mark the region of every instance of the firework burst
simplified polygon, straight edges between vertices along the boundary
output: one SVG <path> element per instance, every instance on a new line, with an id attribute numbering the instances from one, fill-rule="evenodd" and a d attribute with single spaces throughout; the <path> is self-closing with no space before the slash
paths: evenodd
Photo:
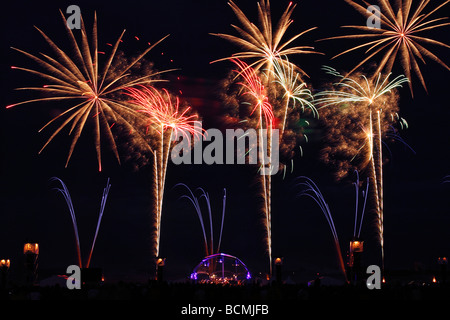
<path id="1" fill-rule="evenodd" d="M 286 131 L 288 122 L 295 123 L 295 128 L 302 127 L 299 114 L 288 114 L 300 103 L 303 112 L 308 107 L 316 114 L 314 106 L 308 99 L 313 97 L 302 79 L 303 76 L 307 76 L 306 72 L 299 66 L 289 61 L 288 56 L 302 54 L 323 54 L 314 50 L 313 46 L 297 46 L 293 45 L 301 36 L 315 29 L 314 27 L 297 34 L 290 38 L 286 38 L 287 31 L 293 22 L 291 17 L 296 5 L 290 2 L 275 26 L 272 22 L 270 3 L 268 0 L 262 0 L 257 3 L 259 24 L 252 23 L 240 8 L 232 1 L 228 3 L 242 26 L 231 25 L 240 34 L 236 36 L 227 34 L 212 34 L 228 41 L 242 48 L 244 50 L 227 57 L 212 62 L 231 60 L 245 60 L 258 76 L 261 83 L 265 88 L 265 94 L 272 107 L 274 118 L 282 119 L 280 138 L 286 137 L 283 141 L 283 154 L 292 159 L 294 148 L 297 144 L 300 136 L 307 136 L 293 130 Z M 291 103 L 292 109 L 287 108 Z M 274 123 L 275 128 L 279 123 Z M 279 99 L 280 95 L 284 98 Z"/>
<path id="2" fill-rule="evenodd" d="M 249 102 L 251 110 L 250 116 L 259 118 L 257 123 L 260 144 L 263 140 L 263 129 L 267 130 L 267 156 L 270 160 L 272 151 L 271 149 L 275 119 L 272 106 L 269 102 L 266 89 L 255 70 L 244 62 L 238 59 L 231 59 L 240 69 L 236 71 L 236 77 L 241 77 L 242 81 L 238 83 L 242 89 L 241 96 L 250 96 Z M 263 206 L 264 222 L 266 233 L 267 249 L 269 257 L 269 273 L 272 273 L 271 215 L 271 175 L 261 174 L 262 196 L 264 202 Z M 258 148 L 260 163 L 260 170 L 265 170 L 273 164 L 265 162 L 264 147 L 259 144 Z"/>
<path id="3" fill-rule="evenodd" d="M 274 67 L 275 83 L 278 83 L 282 87 L 283 93 L 282 99 L 285 100 L 284 107 L 282 111 L 283 116 L 282 127 L 282 131 L 281 135 L 283 134 L 286 126 L 286 121 L 288 113 L 288 109 L 291 102 L 292 102 L 292 108 L 296 107 L 299 103 L 303 112 L 306 107 L 313 111 L 313 115 L 318 117 L 318 113 L 313 102 L 313 97 L 305 82 L 302 81 L 299 73 L 295 72 L 294 67 L 288 63 L 287 64 L 281 63 L 278 59 L 274 61 Z M 282 61 L 288 61 L 287 57 Z"/>
<path id="4" fill-rule="evenodd" d="M 306 83 L 302 82 L 299 73 L 294 70 L 290 63 L 280 63 L 278 59 L 273 62 L 272 81 L 265 85 L 262 78 L 267 79 L 267 74 L 256 70 L 241 59 L 230 59 L 239 68 L 234 73 L 234 79 L 239 87 L 239 96 L 248 98 L 244 102 L 250 106 L 248 122 L 253 123 L 252 118 L 258 122 L 254 125 L 258 128 L 267 130 L 267 136 L 268 158 L 272 153 L 271 147 L 273 138 L 273 130 L 277 129 L 281 125 L 277 118 L 283 118 L 281 139 L 285 132 L 288 115 L 296 106 L 300 106 L 303 112 L 307 107 L 312 110 L 314 115 L 318 113 L 312 101 L 313 97 L 309 89 L 306 88 Z M 271 175 L 261 175 L 262 195 L 264 202 L 263 208 L 264 220 L 269 258 L 271 255 Z M 265 162 L 264 156 L 260 154 L 260 168 L 265 168 L 272 165 Z M 289 132 L 288 139 L 292 144 L 293 137 L 293 133 Z M 259 141 L 263 141 L 262 135 L 263 131 L 259 130 Z M 277 105 L 277 109 L 273 108 L 272 100 Z M 263 151 L 264 146 L 259 146 L 260 153 Z M 286 56 L 283 61 L 289 62 Z M 272 91 L 271 95 L 268 91 Z"/>
<path id="5" fill-rule="evenodd" d="M 130 102 L 136 109 L 147 117 L 148 121 L 147 129 L 155 131 L 160 138 L 152 143 L 150 147 L 153 155 L 153 173 L 155 204 L 155 246 L 154 251 L 157 258 L 159 255 L 162 211 L 165 182 L 169 155 L 172 145 L 172 135 L 183 136 L 190 140 L 191 136 L 203 135 L 202 129 L 193 124 L 197 119 L 198 115 L 188 115 L 191 111 L 191 107 L 187 107 L 180 111 L 180 102 L 178 97 L 173 97 L 166 89 L 158 90 L 153 87 L 140 85 L 132 88 L 126 88 L 126 94 L 131 98 Z"/>
<path id="6" fill-rule="evenodd" d="M 133 131 L 133 127 L 126 118 L 135 118 L 136 114 L 132 108 L 116 97 L 121 90 L 134 85 L 148 83 L 156 81 L 155 76 L 162 72 L 154 72 L 137 77 L 132 75 L 131 71 L 144 57 L 148 52 L 167 37 L 165 37 L 151 45 L 124 67 L 116 68 L 115 63 L 122 64 L 117 59 L 116 54 L 125 31 L 120 36 L 112 47 L 111 53 L 104 63 L 103 68 L 100 67 L 97 32 L 97 19 L 95 14 L 93 26 L 91 43 L 88 39 L 86 29 L 83 21 L 81 18 L 81 40 L 77 41 L 75 36 L 71 29 L 67 27 L 67 22 L 61 11 L 62 18 L 71 45 L 74 49 L 71 56 L 54 43 L 44 32 L 36 28 L 54 52 L 55 58 L 43 53 L 40 57 L 15 48 L 13 49 L 23 54 L 40 65 L 44 71 L 12 66 L 13 69 L 24 71 L 42 78 L 49 83 L 41 87 L 23 87 L 16 90 L 30 90 L 49 95 L 45 97 L 24 101 L 7 106 L 8 108 L 27 103 L 57 101 L 62 102 L 73 101 L 72 105 L 68 106 L 65 111 L 48 122 L 39 132 L 60 118 L 65 118 L 43 146 L 39 153 L 47 146 L 60 131 L 71 123 L 69 134 L 74 134 L 66 162 L 67 166 L 75 147 L 88 119 L 94 119 L 94 137 L 99 171 L 101 171 L 101 146 L 100 139 L 102 130 L 120 164 L 119 156 L 113 133 L 111 128 L 117 123 Z"/>
<path id="7" fill-rule="evenodd" d="M 365 26 L 359 26 L 351 25 L 342 27 L 354 29 L 364 32 L 358 34 L 339 36 L 324 39 L 322 40 L 339 39 L 359 39 L 368 41 L 344 51 L 333 57 L 334 58 L 361 48 L 365 48 L 366 57 L 355 66 L 348 74 L 350 74 L 377 55 L 381 55 L 381 59 L 377 69 L 374 73 L 375 76 L 382 72 L 389 73 L 391 72 L 396 59 L 399 59 L 406 77 L 411 80 L 411 69 L 412 69 L 420 81 L 425 90 L 427 90 L 423 76 L 418 63 L 418 59 L 425 64 L 425 57 L 430 59 L 436 62 L 448 70 L 450 69 L 445 63 L 423 45 L 435 45 L 443 47 L 450 48 L 450 46 L 444 43 L 422 35 L 424 31 L 438 28 L 450 25 L 450 22 L 444 22 L 448 17 L 430 19 L 430 16 L 450 2 L 449 0 L 431 9 L 425 14 L 425 10 L 430 1 L 426 0 L 417 1 L 417 7 L 412 11 L 413 0 L 397 1 L 396 11 L 388 0 L 379 0 L 380 10 L 374 7 L 375 12 L 380 18 L 381 28 L 376 28 Z M 365 7 L 351 0 L 344 0 L 360 13 L 369 19 L 372 13 L 366 9 L 368 3 L 364 1 Z M 413 92 L 411 81 L 409 85 L 411 93 Z"/>
<path id="8" fill-rule="evenodd" d="M 126 92 L 132 99 L 131 101 L 133 105 L 145 107 L 136 111 L 141 112 L 152 120 L 148 123 L 148 127 L 151 126 L 157 131 L 159 135 L 163 135 L 168 130 L 177 135 L 184 135 L 185 137 L 189 137 L 189 135 L 197 135 L 198 132 L 196 128 L 192 126 L 193 121 L 197 120 L 198 115 L 189 115 L 192 110 L 190 106 L 187 107 L 180 111 L 180 102 L 179 97 L 172 97 L 170 93 L 165 89 L 159 90 L 153 87 L 141 85 L 133 88 L 126 88 Z"/>
<path id="9" fill-rule="evenodd" d="M 360 119 L 356 119 L 361 127 L 364 145 L 356 151 L 367 150 L 367 155 L 364 161 L 364 167 L 368 165 L 370 166 L 372 184 L 378 219 L 377 226 L 379 239 L 381 247 L 383 264 L 384 263 L 383 209 L 383 180 L 382 165 L 383 159 L 382 154 L 383 118 L 389 117 L 386 113 L 386 109 L 393 108 L 389 105 L 398 102 L 389 100 L 393 95 L 396 88 L 402 87 L 403 83 L 409 82 L 409 80 L 403 76 L 398 76 L 389 82 L 389 75 L 382 80 L 381 74 L 370 79 L 364 75 L 349 77 L 343 77 L 332 68 L 325 68 L 330 73 L 341 78 L 341 82 L 333 84 L 338 90 L 324 91 L 316 94 L 315 102 L 321 108 L 332 106 L 336 106 L 341 107 L 347 105 L 360 110 Z"/>
<path id="10" fill-rule="evenodd" d="M 234 59 L 252 59 L 256 60 L 249 65 L 257 71 L 263 69 L 273 71 L 273 64 L 274 60 L 278 60 L 280 64 L 285 64 L 294 68 L 303 75 L 307 75 L 302 69 L 286 60 L 280 58 L 286 56 L 294 54 L 303 54 L 320 53 L 315 51 L 313 46 L 290 46 L 290 44 L 306 33 L 317 28 L 315 27 L 311 28 L 302 32 L 283 42 L 283 39 L 287 30 L 292 23 L 291 15 L 296 6 L 290 3 L 282 15 L 278 23 L 276 28 L 273 28 L 271 16 L 270 3 L 268 0 L 261 0 L 258 4 L 258 16 L 260 23 L 259 28 L 251 22 L 238 6 L 232 1 L 227 2 L 242 25 L 242 28 L 235 25 L 231 25 L 242 37 L 219 33 L 214 35 L 229 41 L 246 50 L 235 54 L 230 57 L 219 59 L 212 62 Z"/>
<path id="11" fill-rule="evenodd" d="M 259 26 L 255 25 L 234 2 L 230 1 L 228 3 L 242 26 L 231 25 L 240 35 L 236 36 L 227 34 L 212 34 L 228 41 L 240 47 L 243 51 L 234 54 L 230 57 L 219 59 L 212 62 L 230 60 L 239 66 L 240 70 L 237 74 L 245 78 L 242 87 L 246 91 L 245 95 L 251 95 L 254 99 L 251 103 L 253 107 L 250 117 L 259 111 L 259 115 L 253 116 L 258 119 L 258 128 L 268 130 L 268 151 L 270 156 L 271 142 L 273 138 L 273 131 L 279 124 L 275 122 L 278 116 L 283 119 L 281 139 L 285 132 L 288 114 L 288 106 L 293 101 L 293 109 L 299 102 L 303 107 L 308 106 L 315 110 L 313 105 L 307 101 L 307 96 L 311 97 L 311 93 L 306 89 L 306 85 L 301 80 L 301 76 L 308 76 L 304 70 L 288 60 L 288 56 L 300 54 L 322 54 L 317 52 L 310 46 L 297 46 L 291 45 L 303 35 L 315 29 L 314 27 L 297 34 L 286 40 L 285 36 L 289 27 L 293 22 L 291 16 L 296 6 L 290 3 L 281 16 L 276 26 L 273 27 L 269 0 L 262 0 L 257 3 Z M 271 175 L 262 175 L 261 180 L 263 192 L 264 204 L 263 208 L 265 219 L 267 245 L 270 262 L 270 273 L 272 272 L 271 247 Z M 285 150 L 291 148 L 297 138 L 297 134 L 290 131 Z M 278 101 L 278 96 L 283 96 L 283 102 Z M 261 163 L 262 168 L 271 164 Z M 284 90 L 282 94 L 278 93 L 278 89 Z M 286 153 L 293 153 L 291 149 Z"/>
<path id="12" fill-rule="evenodd" d="M 333 105 L 337 105 L 347 103 L 364 103 L 371 109 L 373 109 L 379 100 L 385 95 L 389 93 L 396 88 L 401 87 L 403 83 L 409 82 L 408 78 L 401 75 L 389 81 L 390 74 L 381 80 L 382 76 L 381 73 L 377 74 L 375 81 L 369 80 L 364 74 L 354 78 L 344 77 L 336 73 L 336 70 L 329 67 L 324 67 L 325 71 L 330 69 L 331 73 L 342 78 L 341 82 L 334 84 L 343 90 L 329 91 L 324 91 L 317 93 L 315 102 L 321 108 Z"/>
<path id="13" fill-rule="evenodd" d="M 232 59 L 231 61 L 237 65 L 240 70 L 236 71 L 237 76 L 241 76 L 244 80 L 238 83 L 244 90 L 242 95 L 248 95 L 254 99 L 254 105 L 251 111 L 250 115 L 253 115 L 258 110 L 259 118 L 258 126 L 261 128 L 273 128 L 275 119 L 272 106 L 269 101 L 265 87 L 262 82 L 260 77 L 257 75 L 256 71 L 244 62 L 238 59 Z M 262 118 L 264 117 L 265 122 L 263 124 Z"/>

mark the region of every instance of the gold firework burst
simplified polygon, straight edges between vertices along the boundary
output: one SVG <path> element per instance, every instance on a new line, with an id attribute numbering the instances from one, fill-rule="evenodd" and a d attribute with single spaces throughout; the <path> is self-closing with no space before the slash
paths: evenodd
<path id="1" fill-rule="evenodd" d="M 71 29 L 67 27 L 67 22 L 62 12 L 60 11 L 71 45 L 74 49 L 71 56 L 54 43 L 44 32 L 35 27 L 56 54 L 54 58 L 46 54 L 41 54 L 42 58 L 19 49 L 12 48 L 34 61 L 42 67 L 44 71 L 18 67 L 11 67 L 39 76 L 50 83 L 40 87 L 23 87 L 16 90 L 30 90 L 45 93 L 46 97 L 23 101 L 6 107 L 10 108 L 19 105 L 33 102 L 62 101 L 74 101 L 74 105 L 68 106 L 66 110 L 51 120 L 38 131 L 41 131 L 59 118 L 66 118 L 53 133 L 39 152 L 45 148 L 61 130 L 71 123 L 69 134 L 74 134 L 65 166 L 67 166 L 79 138 L 88 119 L 93 119 L 94 125 L 95 144 L 99 171 L 101 171 L 101 164 L 100 139 L 102 130 L 105 134 L 119 163 L 120 161 L 114 137 L 111 129 L 116 122 L 132 130 L 132 126 L 126 118 L 131 115 L 135 117 L 136 113 L 124 102 L 114 95 L 126 87 L 157 81 L 155 77 L 159 72 L 154 72 L 140 76 L 133 75 L 131 69 L 155 46 L 167 37 L 163 38 L 147 48 L 138 56 L 118 70 L 114 66 L 117 50 L 124 34 L 124 30 L 113 46 L 110 54 L 103 65 L 103 69 L 99 73 L 99 57 L 97 33 L 97 18 L 95 13 L 94 19 L 91 45 L 89 41 L 83 19 L 81 19 L 81 41 L 77 41 L 75 36 Z"/>
<path id="2" fill-rule="evenodd" d="M 296 6 L 290 3 L 282 15 L 275 29 L 272 24 L 270 5 L 269 0 L 261 0 L 258 4 L 258 17 L 260 24 L 259 28 L 247 18 L 243 11 L 232 1 L 227 2 L 242 25 L 242 28 L 235 25 L 231 25 L 240 35 L 240 37 L 221 33 L 216 34 L 212 33 L 211 34 L 227 40 L 239 46 L 245 50 L 234 54 L 230 57 L 219 59 L 212 62 L 214 62 L 232 59 L 257 59 L 248 65 L 258 71 L 264 66 L 263 70 L 273 71 L 273 62 L 275 58 L 283 64 L 287 64 L 297 70 L 303 75 L 307 75 L 302 69 L 281 57 L 296 54 L 312 54 L 310 53 L 322 54 L 315 51 L 313 46 L 290 46 L 293 42 L 306 33 L 315 29 L 314 27 L 297 34 L 288 40 L 283 42 L 283 39 L 287 30 L 292 23 L 291 15 Z"/>
<path id="3" fill-rule="evenodd" d="M 377 55 L 382 55 L 377 70 L 373 73 L 376 75 L 383 71 L 386 73 L 390 73 L 396 59 L 399 59 L 406 77 L 410 80 L 409 85 L 411 93 L 413 93 L 411 81 L 411 69 L 412 69 L 427 92 L 427 87 L 417 60 L 425 63 L 425 57 L 435 61 L 448 70 L 450 70 L 449 66 L 423 45 L 435 45 L 443 47 L 450 48 L 450 46 L 442 42 L 420 35 L 425 31 L 441 27 L 450 25 L 450 22 L 443 22 L 449 17 L 436 18 L 430 19 L 430 16 L 447 4 L 450 0 L 448 0 L 433 8 L 427 13 L 424 12 L 430 0 L 425 0 L 417 1 L 418 6 L 412 11 L 412 0 L 398 0 L 395 9 L 388 0 L 378 0 L 380 10 L 375 8 L 375 14 L 379 15 L 381 28 L 376 28 L 365 26 L 347 25 L 342 28 L 350 28 L 365 32 L 357 34 L 339 36 L 327 38 L 321 40 L 340 39 L 360 39 L 368 41 L 344 51 L 333 57 L 334 58 L 358 49 L 366 48 L 366 57 L 355 66 L 349 73 L 350 74 L 371 59 Z M 344 0 L 360 13 L 368 18 L 373 14 L 367 8 L 351 0 Z M 363 1 L 366 6 L 370 5 L 365 1 Z"/>

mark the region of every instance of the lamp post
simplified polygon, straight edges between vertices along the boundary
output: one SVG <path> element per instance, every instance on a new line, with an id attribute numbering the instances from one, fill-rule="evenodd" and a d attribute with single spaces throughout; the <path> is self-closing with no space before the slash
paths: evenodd
<path id="1" fill-rule="evenodd" d="M 439 267 L 440 271 L 441 283 L 446 283 L 447 271 L 448 260 L 447 257 L 439 257 L 438 260 Z"/>
<path id="2" fill-rule="evenodd" d="M 37 243 L 26 243 L 24 244 L 25 266 L 25 281 L 27 285 L 34 285 L 36 281 L 37 277 L 38 260 L 39 252 L 39 244 Z"/>
<path id="3" fill-rule="evenodd" d="M 349 277 L 350 283 L 355 284 L 362 280 L 362 265 L 361 267 L 364 241 L 359 238 L 352 238 L 350 242 L 349 251 L 349 260 L 348 264 L 349 268 Z"/>
<path id="4" fill-rule="evenodd" d="M 1 280 L 0 278 L 1 283 L 1 287 L 2 291 L 6 288 L 7 284 L 8 270 L 9 272 L 10 264 L 10 260 L 8 259 L 1 259 L 0 262 L 0 274 Z"/>
<path id="5" fill-rule="evenodd" d="M 279 284 L 283 283 L 282 282 L 282 272 L 283 258 L 277 257 L 274 262 L 275 265 L 276 281 Z"/>
<path id="6" fill-rule="evenodd" d="M 165 263 L 165 258 L 158 257 L 156 261 L 156 278 L 159 283 L 161 283 L 163 280 L 163 274 Z"/>

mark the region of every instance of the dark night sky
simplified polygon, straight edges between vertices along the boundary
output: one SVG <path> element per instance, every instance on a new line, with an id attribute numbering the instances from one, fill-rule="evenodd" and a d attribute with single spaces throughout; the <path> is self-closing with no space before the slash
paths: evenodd
<path id="1" fill-rule="evenodd" d="M 39 242 L 41 247 L 40 269 L 62 274 L 68 265 L 76 263 L 75 245 L 68 210 L 62 196 L 53 191 L 49 179 L 56 175 L 66 183 L 71 193 L 79 223 L 82 252 L 86 258 L 94 232 L 102 191 L 109 176 L 112 185 L 92 264 L 103 268 L 107 277 L 133 280 L 145 278 L 152 272 L 150 214 L 151 177 L 149 168 L 133 169 L 133 163 L 127 162 L 119 166 L 106 148 L 103 152 L 104 170 L 98 173 L 92 137 L 88 127 L 78 144 L 68 168 L 64 167 L 70 140 L 65 133 L 59 135 L 41 155 L 36 155 L 51 132 L 37 133 L 38 129 L 53 116 L 55 105 L 29 104 L 6 110 L 2 107 L 21 100 L 29 95 L 13 92 L 15 87 L 35 84 L 37 79 L 30 75 L 9 69 L 11 65 L 35 67 L 27 58 L 10 49 L 11 45 L 32 53 L 51 51 L 32 25 L 38 26 L 59 44 L 67 41 L 58 10 L 73 4 L 79 4 L 87 27 L 91 26 L 94 9 L 98 14 L 99 32 L 99 51 L 108 42 L 113 42 L 125 28 L 124 49 L 127 54 L 141 47 L 134 37 L 153 42 L 170 33 L 170 37 L 149 53 L 148 59 L 154 61 L 157 68 L 182 68 L 173 74 L 182 78 L 171 85 L 182 90 L 185 98 L 202 113 L 206 126 L 219 125 L 220 102 L 215 94 L 219 80 L 225 76 L 230 66 L 225 62 L 213 64 L 208 63 L 237 51 L 235 46 L 208 33 L 235 33 L 230 24 L 239 24 L 225 0 L 205 1 L 130 1 L 124 3 L 87 1 L 61 2 L 57 5 L 38 2 L 23 4 L 17 1 L 1 11 L 1 104 L 0 229 L 0 258 L 11 258 L 13 267 L 21 262 L 22 245 L 27 240 Z M 385 168 L 385 243 L 386 267 L 410 269 L 417 265 L 434 268 L 437 257 L 450 254 L 450 184 L 442 184 L 443 178 L 450 174 L 449 135 L 448 71 L 431 61 L 423 69 L 429 90 L 427 95 L 420 86 L 416 77 L 412 79 L 416 96 L 412 99 L 407 88 L 401 89 L 400 114 L 409 122 L 409 129 L 402 132 L 402 137 L 416 150 L 416 156 L 400 145 L 391 145 L 392 156 Z M 193 209 L 186 201 L 177 201 L 182 192 L 171 188 L 178 182 L 188 183 L 191 188 L 203 187 L 210 193 L 214 212 L 219 223 L 223 187 L 227 189 L 228 201 L 221 251 L 238 256 L 255 272 L 268 270 L 264 244 L 264 233 L 257 195 L 258 187 L 254 168 L 247 166 L 217 165 L 170 165 L 168 171 L 162 227 L 161 254 L 167 258 L 167 270 L 172 279 L 187 276 L 204 255 L 201 230 Z M 314 127 L 310 143 L 303 145 L 305 156 L 296 160 L 294 173 L 283 180 L 278 175 L 273 182 L 273 256 L 284 256 L 287 270 L 296 271 L 296 279 L 309 278 L 315 271 L 338 272 L 330 230 L 319 208 L 305 198 L 297 199 L 293 181 L 296 176 L 305 175 L 317 182 L 330 205 L 344 252 L 353 229 L 354 195 L 351 183 L 338 183 L 333 180 L 332 170 L 319 160 L 323 131 Z M 299 0 L 293 15 L 291 34 L 316 26 L 320 28 L 299 39 L 298 43 L 314 45 L 314 40 L 341 33 L 339 25 L 365 23 L 364 19 L 343 1 Z M 329 62 L 329 58 L 343 48 L 344 44 L 333 42 L 318 42 L 315 48 L 327 55 L 291 57 L 310 74 L 313 87 L 319 87 L 323 74 L 320 68 L 324 63 L 345 71 L 359 58 L 358 54 Z M 379 263 L 373 216 L 367 215 L 362 233 L 367 243 L 366 263 Z M 256 1 L 236 1 L 243 11 L 256 20 Z M 273 18 L 277 19 L 289 1 L 272 1 Z M 434 51 L 447 63 L 448 49 Z M 442 29 L 434 35 L 445 43 L 445 33 Z"/>

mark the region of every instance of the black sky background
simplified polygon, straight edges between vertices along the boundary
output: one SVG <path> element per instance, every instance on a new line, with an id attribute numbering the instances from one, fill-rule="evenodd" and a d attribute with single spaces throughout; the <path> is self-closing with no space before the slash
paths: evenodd
<path id="1" fill-rule="evenodd" d="M 103 172 L 98 172 L 94 145 L 89 126 L 80 139 L 68 167 L 64 168 L 70 140 L 66 132 L 60 133 L 41 155 L 37 154 L 52 131 L 36 132 L 58 112 L 58 105 L 29 104 L 6 110 L 4 106 L 32 96 L 27 93 L 16 93 L 13 88 L 39 83 L 39 78 L 11 69 L 11 65 L 36 67 L 31 60 L 12 50 L 11 46 L 33 53 L 52 51 L 32 25 L 38 26 L 58 44 L 66 44 L 67 40 L 58 9 L 65 10 L 69 4 L 79 4 L 88 30 L 92 25 L 94 9 L 98 17 L 99 50 L 107 49 L 106 42 L 114 42 L 125 28 L 124 52 L 134 54 L 148 41 L 153 42 L 170 33 L 170 37 L 146 56 L 158 69 L 181 68 L 173 73 L 171 87 L 182 89 L 182 96 L 203 115 L 205 128 L 220 126 L 221 105 L 217 95 L 219 81 L 226 76 L 230 66 L 227 62 L 209 64 L 213 60 L 228 56 L 239 48 L 207 33 L 235 33 L 230 24 L 239 24 L 226 1 L 146 1 L 106 2 L 85 1 L 51 3 L 21 2 L 10 3 L 1 11 L 1 83 L 0 252 L 0 258 L 10 258 L 17 271 L 23 262 L 21 254 L 24 241 L 39 241 L 41 250 L 39 267 L 43 274 L 64 273 L 67 266 L 76 263 L 76 252 L 70 216 L 63 197 L 51 189 L 57 186 L 48 180 L 55 175 L 65 182 L 71 193 L 79 225 L 82 253 L 86 260 L 94 233 L 102 191 L 109 176 L 112 184 L 92 263 L 104 269 L 106 278 L 127 280 L 146 279 L 153 273 L 151 225 L 151 171 L 147 166 L 135 171 L 132 160 L 118 165 L 107 148 L 103 148 Z M 401 135 L 415 151 L 415 155 L 400 144 L 390 145 L 392 155 L 384 170 L 385 202 L 385 264 L 390 269 L 434 268 L 438 256 L 448 256 L 450 252 L 450 184 L 442 184 L 444 177 L 449 174 L 449 72 L 430 60 L 422 68 L 429 89 L 428 95 L 421 87 L 417 78 L 413 77 L 414 100 L 406 87 L 401 90 L 400 113 L 410 125 Z M 255 273 L 268 271 L 268 258 L 265 252 L 264 235 L 255 168 L 235 165 L 176 165 L 168 168 L 161 238 L 161 255 L 167 258 L 167 276 L 173 279 L 185 278 L 204 255 L 200 225 L 191 204 L 177 198 L 182 194 L 181 189 L 172 189 L 176 183 L 185 182 L 192 188 L 203 187 L 210 193 L 218 236 L 223 188 L 227 189 L 227 207 L 221 251 L 238 256 Z M 303 145 L 304 156 L 295 160 L 295 170 L 284 179 L 277 175 L 273 182 L 273 256 L 284 256 L 286 269 L 295 273 L 296 281 L 311 278 L 315 272 L 337 273 L 338 269 L 330 230 L 319 208 L 309 200 L 296 198 L 295 177 L 305 175 L 317 182 L 330 206 L 344 253 L 353 230 L 354 190 L 350 182 L 335 182 L 331 169 L 320 161 L 319 153 L 324 144 L 322 128 L 313 122 L 309 143 Z M 343 33 L 338 26 L 349 24 L 365 24 L 365 20 L 343 1 L 300 0 L 293 14 L 294 22 L 287 33 L 292 35 L 314 26 L 320 27 L 299 39 L 297 43 L 314 46 L 326 56 L 299 56 L 290 58 L 310 74 L 313 88 L 319 88 L 325 77 L 320 68 L 324 63 L 340 70 L 350 69 L 361 56 L 361 52 L 331 61 L 330 57 L 347 47 L 345 42 L 313 42 L 318 39 Z M 380 263 L 373 215 L 367 212 L 362 233 L 366 241 L 365 264 Z M 243 11 L 256 21 L 256 1 L 236 1 Z M 272 16 L 275 22 L 289 1 L 272 1 Z M 448 28 L 430 34 L 441 41 L 448 42 Z M 434 52 L 448 64 L 448 51 L 437 48 Z M 448 15 L 448 8 L 442 10 L 438 16 Z"/>

